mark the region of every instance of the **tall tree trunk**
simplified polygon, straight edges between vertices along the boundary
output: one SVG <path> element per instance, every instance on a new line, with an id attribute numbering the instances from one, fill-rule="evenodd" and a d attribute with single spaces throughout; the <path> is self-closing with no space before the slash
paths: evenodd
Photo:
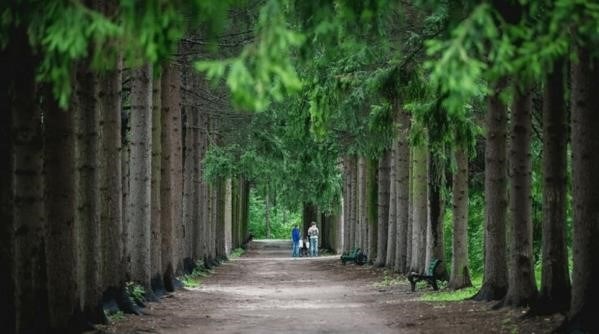
<path id="1" fill-rule="evenodd" d="M 531 185 L 532 181 L 532 162 L 530 150 L 532 127 L 532 96 L 530 90 L 523 91 L 517 89 L 512 107 L 511 128 L 511 143 L 510 158 L 511 176 L 510 207 L 512 215 L 511 224 L 511 258 L 508 279 L 508 290 L 504 301 L 504 305 L 520 307 L 529 305 L 534 302 L 537 296 L 537 290 L 535 280 L 533 251 L 532 244 L 532 219 L 531 215 L 532 203 Z"/>
<path id="2" fill-rule="evenodd" d="M 122 61 L 118 59 L 116 65 L 116 69 L 99 74 L 97 88 L 98 112 L 101 118 L 101 146 L 100 150 L 101 162 L 99 178 L 100 196 L 100 233 L 102 261 L 102 278 L 105 300 L 115 300 L 124 292 L 125 272 L 122 237 L 123 233 L 123 204 L 122 200 L 123 190 L 121 158 L 122 150 L 122 142 L 121 133 L 122 129 L 121 114 L 122 66 Z"/>
<path id="3" fill-rule="evenodd" d="M 194 220 L 192 234 L 193 234 L 192 253 L 192 257 L 195 262 L 203 258 L 204 254 L 204 223 L 202 218 L 203 212 L 202 213 L 203 190 L 204 186 L 203 181 L 203 174 L 201 162 L 205 155 L 204 138 L 205 134 L 202 128 L 203 124 L 203 116 L 202 109 L 195 107 L 193 111 L 194 112 L 193 125 L 193 145 L 195 160 L 194 158 L 193 203 L 193 218 Z M 200 85 L 200 78 L 196 77 L 194 81 L 195 84 L 198 88 Z"/>
<path id="4" fill-rule="evenodd" d="M 81 319 L 81 314 L 78 297 L 80 288 L 77 284 L 77 266 L 75 218 L 75 179 L 74 138 L 72 117 L 70 113 L 60 110 L 56 102 L 48 95 L 48 106 L 44 113 L 45 129 L 44 161 L 45 167 L 45 198 L 47 225 L 46 256 L 49 261 L 47 268 L 47 286 L 52 288 L 48 290 L 48 301 L 50 325 L 56 332 L 65 331 L 69 328 L 75 328 Z"/>
<path id="5" fill-rule="evenodd" d="M 356 239 L 358 225 L 357 206 L 357 193 L 356 195 L 357 187 L 357 157 L 354 155 L 352 155 L 350 161 L 350 181 L 351 185 L 350 187 L 351 191 L 350 196 L 350 227 L 349 236 L 351 248 L 355 248 L 357 246 Z"/>
<path id="6" fill-rule="evenodd" d="M 172 64 L 168 64 L 163 67 L 161 85 L 162 119 L 161 123 L 162 131 L 162 156 L 160 185 L 161 193 L 160 205 L 161 209 L 161 263 L 165 289 L 169 291 L 174 291 L 176 262 L 175 255 L 176 226 L 179 224 L 181 195 L 180 180 L 182 176 L 181 165 L 181 100 L 180 91 L 181 81 L 179 68 Z"/>
<path id="7" fill-rule="evenodd" d="M 448 286 L 451 289 L 459 289 L 471 286 L 470 274 L 468 264 L 469 255 L 468 254 L 468 212 L 469 198 L 468 175 L 468 158 L 467 149 L 458 147 L 454 153 L 456 164 L 456 170 L 453 179 L 452 193 L 453 195 L 453 228 L 452 251 L 452 261 L 451 274 Z"/>
<path id="8" fill-rule="evenodd" d="M 473 299 L 481 301 L 499 300 L 505 296 L 507 289 L 506 235 L 507 186 L 506 139 L 507 111 L 499 96 L 505 85 L 504 81 L 496 84 L 494 91 L 488 98 L 488 109 L 486 117 L 487 134 L 485 156 L 485 190 L 486 210 L 485 233 L 485 250 L 484 279 L 482 287 Z"/>
<path id="9" fill-rule="evenodd" d="M 444 215 L 444 202 L 442 196 L 442 190 L 441 188 L 445 181 L 444 172 L 444 167 L 441 158 L 430 152 L 428 155 L 428 197 L 429 206 L 427 230 L 428 228 L 427 239 L 427 245 L 426 268 L 430 266 L 431 259 L 435 258 L 441 261 L 437 269 L 437 274 L 444 280 L 448 280 L 448 274 L 445 267 L 444 242 L 443 229 Z"/>
<path id="10" fill-rule="evenodd" d="M 542 275 L 540 297 L 536 308 L 543 313 L 566 311 L 570 302 L 571 290 L 566 243 L 566 212 L 567 178 L 567 152 L 568 132 L 567 113 L 564 92 L 564 78 L 565 60 L 559 60 L 554 65 L 554 70 L 548 75 L 544 89 L 543 118 L 543 200 Z"/>
<path id="11" fill-rule="evenodd" d="M 397 207 L 396 202 L 396 184 L 397 173 L 396 175 L 397 167 L 397 143 L 395 138 L 393 141 L 390 157 L 389 198 L 389 202 L 388 231 L 388 235 L 385 266 L 389 267 L 393 267 L 395 263 L 397 231 L 396 212 Z"/>
<path id="12" fill-rule="evenodd" d="M 16 310 L 16 333 L 29 333 L 45 331 L 47 324 L 46 278 L 45 237 L 45 219 L 43 197 L 43 147 L 41 113 L 36 103 L 35 66 L 34 58 L 28 45 L 26 37 L 22 36 L 25 40 L 12 42 L 22 51 L 19 74 L 15 76 L 9 74 L 10 87 L 7 87 L 8 110 L 2 109 L 3 114 L 9 114 L 12 121 L 10 134 L 5 143 L 11 144 L 11 157 L 1 155 L 0 159 L 11 161 L 12 175 L 2 175 L 3 180 L 13 180 L 12 194 L 13 198 L 12 221 L 1 219 L 1 225 L 11 226 L 12 231 L 6 231 L 7 235 L 14 233 L 14 273 L 15 295 L 5 298 Z M 3 266 L 3 274 L 13 271 L 11 267 Z M 13 332 L 15 327 L 1 327 Z"/>
<path id="13" fill-rule="evenodd" d="M 308 236 L 307 232 L 313 221 L 316 222 L 317 220 L 317 208 L 314 204 L 306 202 L 305 201 L 303 205 L 302 220 L 303 221 L 302 234 L 305 238 L 306 237 Z"/>
<path id="14" fill-rule="evenodd" d="M 270 201 L 269 190 L 267 186 L 265 197 L 265 219 L 266 235 L 267 240 L 271 238 L 270 213 L 271 208 L 270 205 L 271 205 Z"/>
<path id="15" fill-rule="evenodd" d="M 194 182 L 196 178 L 194 174 L 195 161 L 194 138 L 194 110 L 188 105 L 183 108 L 184 124 L 184 158 L 183 181 L 182 230 L 183 253 L 182 256 L 184 272 L 188 274 L 192 272 L 192 263 L 191 259 L 194 218 Z"/>
<path id="16" fill-rule="evenodd" d="M 409 214 L 410 180 L 409 176 L 410 164 L 409 132 L 410 126 L 410 114 L 402 108 L 399 110 L 398 121 L 398 133 L 396 153 L 397 154 L 396 165 L 396 194 L 397 198 L 396 203 L 396 230 L 397 234 L 396 243 L 396 253 L 394 267 L 395 271 L 406 273 L 408 264 L 407 260 L 408 244 L 407 242 L 411 235 L 408 230 L 409 222 Z"/>
<path id="17" fill-rule="evenodd" d="M 406 272 L 409 272 L 411 268 L 413 259 L 412 254 L 413 232 L 414 218 L 413 220 L 414 206 L 414 177 L 413 168 L 414 148 L 409 146 L 408 176 L 408 223 L 406 231 Z"/>
<path id="18" fill-rule="evenodd" d="M 378 164 L 377 160 L 369 160 L 367 167 L 367 182 L 366 186 L 367 190 L 367 222 L 369 230 L 368 237 L 368 243 L 369 247 L 368 252 L 369 261 L 373 263 L 377 256 L 378 230 L 377 212 L 378 208 L 378 184 L 377 180 L 378 176 Z"/>
<path id="19" fill-rule="evenodd" d="M 151 236 L 150 244 L 151 258 L 151 286 L 153 291 L 158 295 L 164 294 L 164 285 L 162 275 L 162 265 L 161 242 L 162 238 L 161 233 L 161 189 L 162 137 L 162 127 L 161 78 L 160 72 L 155 74 L 152 86 L 152 142 L 151 149 L 152 153 L 151 164 Z"/>
<path id="20" fill-rule="evenodd" d="M 20 53 L 9 44 L 4 50 L 0 50 L 0 73 L 6 76 L 0 81 L 0 110 L 5 111 L 0 113 L 0 223 L 0 259 L 0 267 L 4 273 L 0 277 L 0 309 L 4 310 L 0 315 L 0 328 L 4 328 L 9 334 L 15 333 L 16 329 L 16 303 L 14 299 L 15 294 L 14 252 L 13 198 L 14 190 L 14 182 L 12 169 L 14 164 L 13 157 L 14 136 L 11 136 L 12 112 L 8 112 L 13 104 L 10 92 L 18 67 L 13 65 Z M 26 34 L 25 29 L 21 29 L 22 38 L 16 40 L 26 44 Z"/>
<path id="21" fill-rule="evenodd" d="M 348 155 L 343 157 L 343 161 L 344 190 L 343 203 L 343 208 L 344 212 L 343 219 L 343 251 L 349 251 L 352 247 L 350 239 L 351 227 L 351 211 L 352 207 L 351 198 L 352 189 L 351 176 L 351 157 Z"/>
<path id="22" fill-rule="evenodd" d="M 568 319 L 571 329 L 590 333 L 599 332 L 599 322 L 596 311 L 599 306 L 599 286 L 597 282 L 599 278 L 599 234 L 599 224 L 597 220 L 599 216 L 599 175 L 596 170 L 599 165 L 599 130 L 599 97 L 594 86 L 599 75 L 599 61 L 592 56 L 594 49 L 578 48 L 578 62 L 573 62 L 571 71 L 572 79 L 572 141 L 573 205 L 573 253 L 572 298 Z"/>
<path id="23" fill-rule="evenodd" d="M 96 77 L 89 67 L 88 62 L 83 61 L 77 65 L 75 88 L 75 94 L 72 99 L 73 109 L 71 113 L 75 130 L 75 158 L 76 164 L 75 187 L 76 191 L 75 202 L 76 209 L 75 218 L 75 226 L 78 236 L 78 258 L 80 294 L 81 306 L 89 320 L 94 323 L 105 322 L 105 316 L 102 309 L 101 302 L 100 276 L 101 266 L 99 210 L 100 206 L 98 171 L 98 148 L 96 144 L 100 141 L 98 137 L 99 119 L 95 96 Z"/>
<path id="24" fill-rule="evenodd" d="M 146 290 L 148 297 L 151 297 L 151 256 L 150 251 L 151 227 L 151 142 L 152 112 L 151 108 L 152 98 L 152 71 L 151 66 L 146 65 L 132 71 L 131 106 L 130 120 L 131 124 L 131 148 L 129 168 L 130 172 L 130 194 L 127 202 L 128 251 L 129 269 L 132 280 L 141 284 Z"/>
<path id="25" fill-rule="evenodd" d="M 224 216 L 223 220 L 224 230 L 224 256 L 229 258 L 232 248 L 232 239 L 233 217 L 234 210 L 233 207 L 233 188 L 232 184 L 233 182 L 231 178 L 227 178 L 225 181 L 224 190 L 224 203 L 223 210 Z"/>
<path id="26" fill-rule="evenodd" d="M 377 254 L 375 265 L 381 267 L 385 265 L 387 245 L 387 240 L 389 212 L 389 188 L 390 154 L 390 150 L 385 150 L 379 162 L 378 171 L 379 169 L 378 178 L 378 202 L 377 223 L 378 227 Z"/>
<path id="27" fill-rule="evenodd" d="M 201 212 L 200 213 L 202 236 L 201 245 L 203 257 L 205 259 L 208 253 L 209 237 L 208 233 L 209 229 L 208 208 L 209 198 L 208 194 L 209 186 L 203 179 L 201 185 L 200 208 Z M 208 149 L 209 143 L 209 117 L 207 113 L 203 110 L 200 114 L 201 137 L 201 141 L 203 158 Z"/>
<path id="28" fill-rule="evenodd" d="M 359 157 L 358 160 L 357 189 L 358 215 L 358 220 L 360 228 L 360 240 L 359 247 L 366 252 L 368 251 L 367 218 L 367 207 L 366 192 L 367 170 L 367 163 L 365 157 Z"/>
<path id="29" fill-rule="evenodd" d="M 427 182 L 428 178 L 427 151 L 425 146 L 414 147 L 412 170 L 413 178 L 413 214 L 411 246 L 411 260 L 410 269 L 412 272 L 425 273 L 426 255 L 427 211 Z"/>

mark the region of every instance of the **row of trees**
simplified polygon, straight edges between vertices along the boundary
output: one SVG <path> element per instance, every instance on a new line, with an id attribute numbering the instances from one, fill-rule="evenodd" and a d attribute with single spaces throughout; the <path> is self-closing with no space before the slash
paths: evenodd
<path id="1" fill-rule="evenodd" d="M 161 254 L 172 254 L 173 272 L 184 260 L 222 255 L 230 229 L 217 227 L 232 223 L 231 238 L 240 237 L 247 208 L 247 184 L 222 181 L 248 179 L 267 194 L 281 194 L 279 201 L 290 208 L 302 208 L 304 221 L 320 221 L 332 248 L 364 247 L 377 265 L 392 267 L 401 272 L 424 271 L 431 257 L 443 259 L 443 212 L 453 212 L 453 246 L 450 275 L 451 287 L 468 286 L 468 254 L 484 252 L 484 280 L 476 300 L 502 300 L 504 305 L 531 306 L 541 312 L 569 309 L 567 327 L 592 332 L 598 329 L 593 314 L 599 291 L 593 284 L 597 276 L 597 262 L 596 179 L 593 175 L 597 99 L 591 89 L 596 72 L 599 12 L 593 1 L 453 1 L 373 2 L 334 1 L 322 3 L 268 0 L 248 3 L 247 11 L 228 13 L 237 25 L 216 44 L 228 53 L 209 53 L 210 38 L 229 10 L 229 2 L 148 2 L 145 6 L 130 1 L 85 5 L 78 2 L 2 4 L 2 30 L 3 102 L 2 125 L 1 211 L 3 224 L 0 258 L 12 275 L 0 287 L 13 312 L 6 315 L 9 324 L 34 298 L 20 295 L 46 286 L 48 302 L 52 326 L 64 326 L 67 318 L 93 301 L 90 282 L 106 280 L 89 268 L 96 268 L 93 249 L 112 239 L 127 257 L 118 263 L 145 285 L 157 270 L 144 271 L 158 250 L 152 247 L 153 228 L 139 221 L 153 221 L 152 199 L 170 192 L 175 200 L 161 205 L 161 218 L 172 209 L 175 242 L 160 248 Z M 542 101 L 543 178 L 542 279 L 540 295 L 535 286 L 531 208 L 531 142 L 533 101 Z M 122 238 L 102 238 L 103 228 L 80 224 L 82 217 L 101 217 L 105 203 L 97 198 L 109 198 L 121 206 Z M 468 198 L 484 196 L 484 249 L 466 248 Z M 204 59 L 192 65 L 209 79 L 224 78 L 230 93 L 203 94 L 207 83 L 192 75 L 189 55 Z M 112 119 L 95 108 L 125 109 L 130 129 L 116 136 L 106 124 Z M 566 217 L 569 171 L 572 176 L 572 278 L 569 282 Z M 104 195 L 102 174 L 115 172 L 121 164 L 123 198 Z M 478 188 L 468 170 L 477 151 L 484 156 L 484 188 Z M 118 154 L 95 149 L 93 137 L 99 142 L 128 140 Z M 237 109 L 261 112 L 251 117 L 218 105 L 229 97 Z M 118 73 L 119 53 L 128 67 L 123 79 L 114 79 L 109 70 Z M 16 277 L 44 277 L 48 283 L 22 289 L 30 280 Z M 183 102 L 179 121 L 171 112 L 178 92 Z M 223 199 L 238 209 L 237 216 L 222 213 Z M 97 75 L 111 76 L 117 84 L 106 90 Z M 480 149 L 478 124 L 484 124 L 484 155 Z M 567 162 L 568 123 L 570 127 L 571 168 Z M 40 241 L 22 244 L 22 234 Z M 162 156 L 160 168 L 149 155 Z M 72 108 L 72 113 L 58 112 L 58 106 Z M 164 65 L 163 61 L 172 54 L 180 56 Z M 216 186 L 203 186 L 200 175 Z M 64 299 L 64 307 L 51 304 Z M 198 160 L 205 155 L 203 170 Z M 189 233 L 209 238 L 190 238 Z"/>
<path id="2" fill-rule="evenodd" d="M 491 2 L 458 11 L 449 4 L 445 27 L 450 29 L 445 37 L 427 42 L 429 59 L 424 57 L 426 87 L 428 104 L 418 96 L 399 89 L 387 96 L 395 132 L 391 143 L 370 164 L 365 154 L 349 155 L 344 160 L 344 250 L 357 246 L 369 250 L 369 255 L 376 265 L 389 267 L 401 273 L 425 272 L 432 257 L 443 260 L 443 202 L 440 189 L 451 188 L 450 200 L 453 226 L 452 252 L 449 286 L 455 289 L 471 285 L 468 264 L 468 162 L 478 121 L 484 129 L 485 147 L 485 175 L 484 188 L 485 208 L 484 281 L 474 300 L 500 300 L 506 306 L 530 306 L 533 312 L 546 313 L 570 311 L 565 329 L 597 330 L 598 323 L 590 314 L 597 295 L 593 282 L 596 248 L 593 244 L 599 225 L 593 217 L 591 153 L 594 140 L 590 131 L 596 119 L 596 100 L 590 92 L 591 78 L 597 70 L 593 48 L 598 28 L 587 20 L 597 14 L 591 4 L 569 5 L 563 3 L 536 5 L 527 3 Z M 535 259 L 533 255 L 532 192 L 533 95 L 541 103 L 542 149 L 542 253 L 540 259 L 542 270 L 540 291 L 535 282 Z M 568 172 L 572 171 L 573 223 L 573 271 L 570 277 L 567 237 Z M 563 16 L 575 13 L 585 27 L 568 31 Z M 451 164 L 451 185 L 447 186 L 443 157 Z M 568 143 L 572 146 L 572 166 L 568 166 Z M 487 107 L 479 106 L 481 87 Z M 467 111 L 478 107 L 485 118 Z M 541 46 L 534 38 L 552 43 Z M 477 36 L 478 32 L 486 29 L 486 37 Z"/>
<path id="3" fill-rule="evenodd" d="M 0 298 L 3 310 L 0 325 L 4 333 L 75 332 L 106 320 L 104 309 L 117 307 L 126 312 L 140 312 L 129 296 L 127 285 L 134 283 L 144 288 L 146 301 L 157 301 L 162 294 L 179 286 L 176 276 L 191 272 L 198 265 L 210 267 L 225 259 L 232 249 L 244 245 L 248 236 L 249 183 L 243 177 L 214 179 L 210 183 L 203 177 L 201 163 L 209 147 L 219 144 L 227 131 L 226 122 L 234 114 L 226 98 L 213 106 L 205 101 L 215 95 L 192 68 L 192 60 L 197 51 L 192 42 L 199 34 L 189 30 L 190 38 L 183 39 L 182 4 L 153 2 L 141 7 L 127 2 L 99 1 L 89 3 L 27 2 L 2 4 L 2 40 L 0 62 L 2 69 L 0 176 L 1 265 Z"/>
<path id="4" fill-rule="evenodd" d="M 274 75 L 263 62 L 254 63 L 248 57 L 253 49 L 225 62 L 204 63 L 199 67 L 211 77 L 234 77 L 240 67 L 263 74 L 251 77 L 252 87 L 228 84 L 238 103 L 271 113 L 273 121 L 294 111 L 310 117 L 310 127 L 288 121 L 290 132 L 310 134 L 318 147 L 326 147 L 327 157 L 315 152 L 306 162 L 317 161 L 321 167 L 343 165 L 343 209 L 331 212 L 343 212 L 342 248 L 363 247 L 376 265 L 392 267 L 399 272 L 424 272 L 431 257 L 443 259 L 443 213 L 451 212 L 453 221 L 451 262 L 450 286 L 457 288 L 469 285 L 468 253 L 484 253 L 483 284 L 475 300 L 499 300 L 505 306 L 529 306 L 541 313 L 568 310 L 567 328 L 592 332 L 598 329 L 591 310 L 597 299 L 595 243 L 599 225 L 594 217 L 595 179 L 591 173 L 596 101 L 590 89 L 596 67 L 597 7 L 590 1 L 490 1 L 486 2 L 456 1 L 441 4 L 432 1 L 351 3 L 342 1 L 317 5 L 294 2 L 283 8 L 267 0 L 264 11 L 281 20 L 270 21 L 277 32 L 263 35 L 274 51 L 289 57 L 271 57 L 270 62 L 280 65 Z M 542 273 L 540 292 L 535 283 L 532 202 L 532 167 L 533 109 L 543 111 L 536 123 L 543 128 L 537 135 L 542 141 L 542 185 L 541 267 Z M 475 190 L 484 192 L 484 246 L 480 249 L 467 249 L 469 193 L 473 185 L 469 165 L 477 152 L 484 157 L 484 186 Z M 336 187 L 335 177 L 326 173 L 317 177 L 328 185 L 294 197 L 308 203 L 309 194 L 325 194 Z M 285 137 L 278 136 L 274 151 L 286 156 L 290 151 Z M 567 221 L 572 220 L 572 271 L 570 276 Z M 572 217 L 567 217 L 569 172 L 572 176 Z M 273 91 L 257 91 L 263 82 L 278 82 Z M 480 127 L 484 136 L 484 154 L 480 147 Z M 304 79 L 300 88 L 294 85 L 297 75 Z M 568 164 L 567 148 L 570 142 L 572 165 Z M 280 186 L 298 187 L 298 183 L 281 182 Z M 270 98 L 277 103 L 264 104 L 262 98 Z M 284 93 L 299 92 L 287 100 Z M 283 164 L 282 173 L 292 169 Z M 243 99 L 254 92 L 255 99 Z M 334 194 L 327 203 L 336 203 Z"/>

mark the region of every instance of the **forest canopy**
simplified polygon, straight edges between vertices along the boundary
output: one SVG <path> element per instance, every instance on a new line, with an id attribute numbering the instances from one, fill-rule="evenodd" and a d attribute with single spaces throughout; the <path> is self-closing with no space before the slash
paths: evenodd
<path id="1" fill-rule="evenodd" d="M 296 0 L 148 1 L 119 0 L 59 1 L 8 1 L 0 4 L 0 64 L 3 77 L 0 90 L 0 222 L 0 262 L 9 274 L 0 278 L 0 299 L 9 311 L 0 319 L 9 332 L 55 331 L 106 321 L 102 301 L 110 300 L 127 312 L 140 313 L 126 296 L 129 281 L 144 287 L 147 301 L 175 288 L 176 277 L 202 267 L 212 267 L 250 239 L 250 231 L 263 219 L 265 236 L 283 236 L 290 223 L 317 221 L 322 231 L 322 247 L 335 251 L 366 250 L 371 264 L 404 274 L 425 273 L 433 259 L 442 260 L 439 271 L 453 290 L 481 281 L 473 300 L 499 302 L 498 307 L 528 307 L 533 314 L 568 313 L 563 330 L 599 331 L 594 312 L 599 297 L 597 256 L 599 177 L 595 175 L 599 100 L 594 88 L 599 74 L 599 4 L 591 0 L 429 1 L 300 1 Z M 280 230 L 271 231 L 270 218 L 285 222 Z"/>

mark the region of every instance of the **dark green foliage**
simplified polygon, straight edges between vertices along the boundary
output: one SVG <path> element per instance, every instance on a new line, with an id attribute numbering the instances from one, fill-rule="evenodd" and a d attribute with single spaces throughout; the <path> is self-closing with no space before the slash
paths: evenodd
<path id="1" fill-rule="evenodd" d="M 289 210 L 283 207 L 275 205 L 271 208 L 270 219 L 270 230 L 272 239 L 290 239 L 292 227 L 296 225 L 301 228 L 302 222 L 301 215 L 298 209 L 294 210 Z M 265 239 L 266 236 L 264 199 L 254 190 L 250 192 L 249 223 L 249 230 L 256 239 Z"/>

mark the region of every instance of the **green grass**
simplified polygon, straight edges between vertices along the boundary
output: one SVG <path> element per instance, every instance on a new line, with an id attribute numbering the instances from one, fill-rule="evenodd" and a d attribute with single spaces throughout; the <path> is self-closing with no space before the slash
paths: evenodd
<path id="1" fill-rule="evenodd" d="M 135 282 L 127 282 L 126 285 L 126 289 L 129 296 L 131 298 L 135 301 L 140 302 L 144 301 L 145 295 L 145 291 L 144 287 L 139 284 Z"/>
<path id="2" fill-rule="evenodd" d="M 214 273 L 214 270 L 206 269 L 201 262 L 197 262 L 195 268 L 191 274 L 183 275 L 180 279 L 184 286 L 190 288 L 198 288 L 201 284 L 203 279 Z"/>
<path id="3" fill-rule="evenodd" d="M 112 323 L 125 319 L 124 313 L 120 310 L 113 313 L 109 313 L 106 311 L 105 310 L 105 314 L 109 322 Z"/>
<path id="4" fill-rule="evenodd" d="M 242 248 L 237 248 L 233 250 L 230 255 L 229 258 L 232 259 L 241 257 L 245 252 L 246 251 Z"/>
<path id="5" fill-rule="evenodd" d="M 438 302 L 459 301 L 465 300 L 471 297 L 478 292 L 482 284 L 482 276 L 479 276 L 472 279 L 473 286 L 471 287 L 458 290 L 450 290 L 446 288 L 446 281 L 442 284 L 439 291 L 435 291 L 424 293 L 421 298 L 421 300 L 426 301 Z"/>
<path id="6" fill-rule="evenodd" d="M 373 283 L 374 287 L 379 288 L 395 286 L 406 280 L 405 277 L 402 276 L 398 274 L 395 274 L 388 270 L 384 270 L 384 276 L 382 280 L 382 281 Z"/>

